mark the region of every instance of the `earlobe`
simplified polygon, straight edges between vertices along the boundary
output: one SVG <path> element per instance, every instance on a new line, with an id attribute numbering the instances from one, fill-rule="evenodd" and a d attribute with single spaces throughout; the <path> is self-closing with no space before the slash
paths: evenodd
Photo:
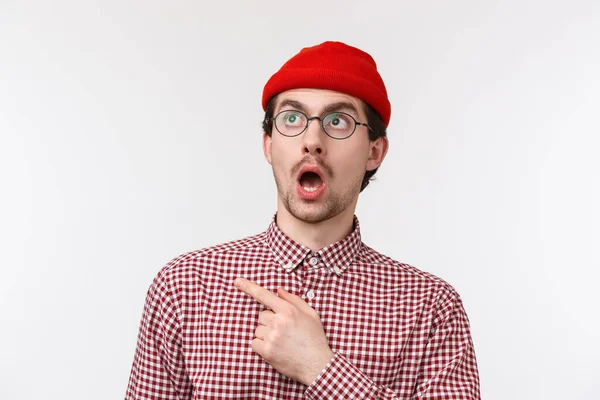
<path id="1" fill-rule="evenodd" d="M 387 137 L 384 136 L 377 139 L 371 144 L 369 157 L 367 161 L 367 171 L 373 170 L 379 167 L 382 163 L 387 153 L 389 145 Z"/>
<path id="2" fill-rule="evenodd" d="M 272 138 L 268 135 L 265 133 L 263 133 L 263 150 L 265 158 L 268 162 L 270 165 L 271 163 L 271 156 L 272 142 Z"/>

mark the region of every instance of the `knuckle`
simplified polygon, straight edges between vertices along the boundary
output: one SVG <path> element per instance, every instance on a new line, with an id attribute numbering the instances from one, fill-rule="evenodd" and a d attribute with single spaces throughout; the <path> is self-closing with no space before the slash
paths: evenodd
<path id="1" fill-rule="evenodd" d="M 273 358 L 272 357 L 274 353 L 273 345 L 268 342 L 266 342 L 262 348 L 262 356 L 267 359 Z"/>
<path id="2" fill-rule="evenodd" d="M 275 320 L 274 320 L 272 324 L 274 329 L 279 330 L 286 329 L 288 325 L 286 321 L 280 318 Z"/>
<path id="3" fill-rule="evenodd" d="M 274 343 L 278 342 L 281 337 L 281 334 L 279 330 L 272 330 L 269 335 L 269 338 L 268 343 L 272 345 Z"/>

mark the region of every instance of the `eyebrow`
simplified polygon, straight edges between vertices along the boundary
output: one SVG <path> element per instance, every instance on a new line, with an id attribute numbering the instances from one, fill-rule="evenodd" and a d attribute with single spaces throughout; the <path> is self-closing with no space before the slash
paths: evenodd
<path id="1" fill-rule="evenodd" d="M 356 114 L 358 114 L 358 110 L 356 108 L 352 103 L 344 101 L 340 101 L 327 105 L 323 110 L 323 114 L 328 114 L 332 112 L 345 110 L 346 111 L 350 111 Z"/>
<path id="2" fill-rule="evenodd" d="M 341 111 L 350 111 L 358 115 L 358 111 L 354 104 L 346 101 L 339 101 L 327 105 L 320 113 L 325 115 L 332 112 Z M 295 100 L 289 99 L 284 99 L 279 106 L 280 111 L 287 106 L 301 111 L 307 114 L 307 109 L 305 105 Z"/>
<path id="3" fill-rule="evenodd" d="M 279 106 L 279 111 L 281 111 L 284 107 L 288 106 L 295 109 L 299 110 L 305 113 L 306 113 L 306 107 L 301 103 L 295 100 L 288 99 L 284 99 Z"/>

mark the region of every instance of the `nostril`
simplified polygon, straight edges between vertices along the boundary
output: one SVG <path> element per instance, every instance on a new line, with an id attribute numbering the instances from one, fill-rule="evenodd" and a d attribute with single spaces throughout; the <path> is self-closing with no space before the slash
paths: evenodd
<path id="1" fill-rule="evenodd" d="M 306 146 L 303 148 L 303 152 L 304 154 L 308 154 L 315 153 L 320 154 L 323 152 L 321 148 L 313 148 L 313 150 L 310 148 Z"/>

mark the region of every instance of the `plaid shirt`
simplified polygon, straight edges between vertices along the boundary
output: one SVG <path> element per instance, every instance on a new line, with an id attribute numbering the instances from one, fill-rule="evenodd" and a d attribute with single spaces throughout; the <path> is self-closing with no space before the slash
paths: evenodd
<path id="1" fill-rule="evenodd" d="M 148 292 L 140 328 L 135 356 L 125 399 L 423 399 L 479 399 L 479 377 L 468 321 L 459 296 L 451 286 L 436 277 L 386 257 L 362 243 L 357 217 L 353 232 L 343 240 L 315 252 L 295 242 L 284 234 L 273 220 L 267 231 L 255 236 L 185 254 L 173 260 L 159 272 Z M 302 297 L 319 314 L 331 348 L 336 355 L 309 387 L 280 374 L 250 348 L 260 313 L 265 307 L 233 286 L 235 277 L 244 277 L 272 291 L 281 287 Z"/>

